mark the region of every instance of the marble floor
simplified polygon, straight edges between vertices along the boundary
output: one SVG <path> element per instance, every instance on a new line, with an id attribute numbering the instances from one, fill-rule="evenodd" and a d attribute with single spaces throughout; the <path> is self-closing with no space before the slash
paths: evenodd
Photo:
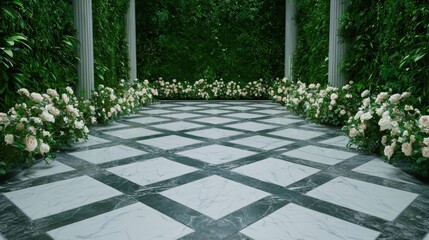
<path id="1" fill-rule="evenodd" d="M 124 118 L 111 125 L 91 129 L 89 141 L 75 145 L 72 149 L 58 154 L 58 158 L 48 165 L 41 162 L 0 184 L 0 239 L 88 239 L 117 240 L 224 239 L 287 240 L 292 239 L 317 240 L 429 239 L 429 186 L 383 162 L 375 156 L 361 154 L 346 146 L 348 140 L 339 129 L 307 123 L 279 105 L 266 101 L 169 101 L 146 107 L 137 114 Z"/>

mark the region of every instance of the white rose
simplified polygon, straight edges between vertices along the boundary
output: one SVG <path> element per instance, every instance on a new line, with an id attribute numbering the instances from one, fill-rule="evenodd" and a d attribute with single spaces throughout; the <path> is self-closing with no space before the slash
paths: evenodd
<path id="1" fill-rule="evenodd" d="M 357 136 L 358 132 L 355 128 L 351 128 L 349 131 L 349 136 L 353 138 L 353 137 Z"/>
<path id="2" fill-rule="evenodd" d="M 68 104 L 69 100 L 69 99 L 68 95 L 63 93 L 61 97 L 62 97 L 62 100 L 66 103 L 64 104 Z"/>
<path id="3" fill-rule="evenodd" d="M 332 93 L 330 97 L 331 100 L 333 101 L 338 99 L 338 95 L 334 93 Z"/>
<path id="4" fill-rule="evenodd" d="M 74 94 L 74 92 L 71 87 L 67 86 L 69 87 L 66 87 L 66 91 L 70 94 Z"/>
<path id="5" fill-rule="evenodd" d="M 35 127 L 31 126 L 29 127 L 28 128 L 28 129 L 31 133 L 36 134 L 37 132 Z"/>
<path id="6" fill-rule="evenodd" d="M 43 142 L 40 146 L 40 151 L 43 156 L 44 153 L 48 153 L 50 150 L 50 146 L 48 144 L 44 143 Z"/>
<path id="7" fill-rule="evenodd" d="M 29 152 L 33 152 L 36 148 L 38 146 L 38 142 L 35 136 L 29 135 L 30 136 L 26 136 L 24 140 L 25 146 L 25 150 Z"/>
<path id="8" fill-rule="evenodd" d="M 365 113 L 360 116 L 360 119 L 363 123 L 363 121 L 371 119 L 373 117 L 371 113 L 369 112 L 367 112 Z"/>
<path id="9" fill-rule="evenodd" d="M 6 134 L 4 138 L 5 143 L 8 144 L 13 144 L 14 142 L 14 135 L 10 134 Z"/>
<path id="10" fill-rule="evenodd" d="M 27 98 L 30 94 L 28 90 L 24 88 L 22 88 L 17 91 L 18 93 L 18 94 L 27 96 Z"/>
<path id="11" fill-rule="evenodd" d="M 429 147 L 423 147 L 422 149 L 422 153 L 423 157 L 429 158 Z"/>
<path id="12" fill-rule="evenodd" d="M 48 89 L 47 91 L 47 95 L 48 94 L 53 97 L 59 97 L 59 96 L 56 90 L 52 89 Z"/>
<path id="13" fill-rule="evenodd" d="M 345 110 L 341 110 L 340 113 L 340 115 L 345 115 L 346 113 L 346 111 Z"/>
<path id="14" fill-rule="evenodd" d="M 369 95 L 370 91 L 368 90 L 366 90 L 361 93 L 361 97 L 364 98 Z"/>
<path id="15" fill-rule="evenodd" d="M 31 93 L 30 98 L 31 100 L 37 103 L 41 103 L 43 101 L 43 97 L 38 93 Z"/>
<path id="16" fill-rule="evenodd" d="M 55 121 L 54 116 L 47 111 L 46 110 L 42 112 L 43 113 L 39 115 L 40 118 L 45 121 L 54 123 Z"/>
<path id="17" fill-rule="evenodd" d="M 60 112 L 57 108 L 53 107 L 52 106 L 49 110 L 49 114 L 50 113 L 55 116 L 57 116 L 61 113 Z"/>
<path id="18" fill-rule="evenodd" d="M 403 94 L 402 92 L 401 98 L 406 98 L 410 97 L 411 94 L 408 92 L 404 92 Z"/>
<path id="19" fill-rule="evenodd" d="M 395 103 L 399 102 L 400 98 L 401 100 L 401 95 L 399 94 L 396 94 L 392 95 L 389 99 L 389 100 L 391 103 Z"/>
<path id="20" fill-rule="evenodd" d="M 386 92 L 382 92 L 378 94 L 377 99 L 379 101 L 381 101 L 387 98 L 388 97 L 388 93 Z"/>
<path id="21" fill-rule="evenodd" d="M 384 117 L 379 120 L 378 124 L 380 127 L 380 131 L 389 130 L 387 129 L 392 129 L 391 119 L 388 115 L 387 117 Z"/>
<path id="22" fill-rule="evenodd" d="M 336 106 L 336 101 L 335 100 L 331 100 L 330 103 L 330 105 L 334 106 L 335 104 Z"/>
<path id="23" fill-rule="evenodd" d="M 391 146 L 386 146 L 384 149 L 384 154 L 390 161 L 390 159 L 392 156 L 394 152 L 394 148 Z"/>
<path id="24" fill-rule="evenodd" d="M 423 128 L 429 128 L 429 115 L 425 115 L 425 116 L 420 117 L 419 122 Z"/>
<path id="25" fill-rule="evenodd" d="M 50 132 L 48 131 L 43 130 L 43 136 L 45 137 L 49 136 L 47 137 L 51 136 Z"/>
<path id="26" fill-rule="evenodd" d="M 84 123 L 81 121 L 75 121 L 74 124 L 76 129 L 82 129 L 84 127 Z"/>
<path id="27" fill-rule="evenodd" d="M 424 138 L 423 141 L 423 143 L 427 146 L 429 146 L 429 136 L 428 138 Z"/>
<path id="28" fill-rule="evenodd" d="M 409 143 L 403 143 L 401 147 L 402 152 L 407 156 L 411 156 L 412 152 L 412 145 Z"/>
<path id="29" fill-rule="evenodd" d="M 362 115 L 363 114 L 365 113 L 362 111 L 358 111 L 354 117 L 355 120 L 359 119 Z"/>
<path id="30" fill-rule="evenodd" d="M 89 133 L 89 129 L 85 126 L 84 125 L 83 131 L 85 134 Z"/>
<path id="31" fill-rule="evenodd" d="M 343 86 L 342 89 L 344 90 L 348 90 L 352 87 L 351 86 L 347 84 L 348 85 Z"/>
<path id="32" fill-rule="evenodd" d="M 96 123 L 96 119 L 97 118 L 93 117 L 91 119 L 91 124 L 92 124 Z"/>

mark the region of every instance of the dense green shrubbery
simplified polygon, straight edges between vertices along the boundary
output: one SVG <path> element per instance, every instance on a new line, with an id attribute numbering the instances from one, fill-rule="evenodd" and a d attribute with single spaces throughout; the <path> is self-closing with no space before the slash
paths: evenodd
<path id="1" fill-rule="evenodd" d="M 77 58 L 77 42 L 74 36 L 75 32 L 73 28 L 73 11 L 71 1 L 13 0 L 15 1 L 1 1 L 0 6 L 0 48 L 9 49 L 5 51 L 0 51 L 0 59 L 2 66 L 0 72 L 1 81 L 0 82 L 0 109 L 6 109 L 14 104 L 16 90 L 24 86 L 32 91 L 41 91 L 47 88 L 62 88 L 69 85 L 74 86 L 77 80 L 76 68 Z"/>
<path id="2" fill-rule="evenodd" d="M 421 98 L 421 107 L 427 107 L 429 100 L 429 24 L 429 3 L 425 0 L 351 0 L 347 13 L 343 19 L 342 30 L 342 36 L 350 47 L 345 63 L 344 68 L 348 78 L 356 82 L 360 90 L 368 88 L 373 90 L 379 86 L 384 86 L 386 90 L 390 88 L 395 92 L 409 91 Z"/>
<path id="3" fill-rule="evenodd" d="M 138 70 L 139 76 L 150 79 L 156 79 L 161 76 L 170 79 L 176 78 L 180 81 L 194 82 L 204 77 L 210 80 L 223 78 L 228 81 L 249 82 L 259 78 L 270 79 L 283 75 L 284 17 L 284 1 L 278 0 L 245 0 L 231 1 L 199 0 L 183 0 L 173 1 L 169 0 L 151 1 L 140 0 L 136 2 L 137 14 L 137 24 Z"/>
<path id="4" fill-rule="evenodd" d="M 315 83 L 326 84 L 328 80 L 328 60 L 329 38 L 329 13 L 330 9 L 329 0 L 301 0 L 296 1 L 297 7 L 297 11 L 295 19 L 298 27 L 297 42 L 297 47 L 294 59 L 294 71 L 293 69 L 294 79 L 307 83 Z"/>
<path id="5" fill-rule="evenodd" d="M 126 78 L 129 70 L 128 53 L 128 44 L 126 40 L 126 15 L 129 5 L 129 0 L 93 0 L 93 9 L 94 53 L 95 85 L 102 84 L 113 87 L 117 85 L 119 79 Z"/>

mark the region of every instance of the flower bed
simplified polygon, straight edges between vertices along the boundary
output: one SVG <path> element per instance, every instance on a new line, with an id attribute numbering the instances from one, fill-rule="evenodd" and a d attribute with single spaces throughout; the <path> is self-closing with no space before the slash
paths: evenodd
<path id="1" fill-rule="evenodd" d="M 352 82 L 341 88 L 337 88 L 329 86 L 323 88 L 318 84 L 307 84 L 300 82 L 295 83 L 287 79 L 282 80 L 277 81 L 270 93 L 274 101 L 281 103 L 289 109 L 313 122 L 343 127 L 344 132 L 351 138 L 349 144 L 355 144 L 360 151 L 380 153 L 387 162 L 402 165 L 407 165 L 422 176 L 429 176 L 429 116 L 422 115 L 419 110 L 411 105 L 416 100 L 410 97 L 410 93 L 394 94 L 390 92 L 382 92 L 376 95 L 371 95 L 368 89 L 357 95 Z"/>
<path id="2" fill-rule="evenodd" d="M 17 104 L 6 113 L 0 113 L 0 137 L 5 141 L 0 141 L 0 175 L 5 173 L 11 169 L 30 165 L 37 159 L 54 158 L 54 151 L 64 146 L 68 146 L 83 139 L 87 140 L 89 129 L 87 127 L 98 122 L 103 124 L 108 123 L 123 115 L 135 113 L 140 107 L 153 101 L 153 96 L 157 95 L 157 91 L 149 86 L 147 81 L 140 82 L 136 80 L 131 85 L 122 80 L 117 89 L 113 89 L 101 85 L 93 92 L 91 100 L 78 99 L 70 87 L 59 93 L 53 89 L 48 89 L 45 94 L 31 93 L 26 89 L 18 90 Z"/>
<path id="3" fill-rule="evenodd" d="M 236 99 L 268 99 L 269 97 L 268 93 L 270 88 L 262 79 L 244 84 L 245 83 L 237 83 L 233 81 L 225 82 L 222 79 L 211 82 L 206 79 L 201 79 L 193 83 L 187 81 L 181 82 L 174 79 L 170 81 L 166 81 L 161 78 L 154 82 L 154 86 L 159 92 L 159 99 L 173 99 L 206 100 L 227 99 L 225 100 Z"/>

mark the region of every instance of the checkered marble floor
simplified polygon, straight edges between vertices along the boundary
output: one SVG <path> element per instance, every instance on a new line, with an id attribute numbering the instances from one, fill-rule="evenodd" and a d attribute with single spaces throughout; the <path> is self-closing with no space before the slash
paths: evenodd
<path id="1" fill-rule="evenodd" d="M 375 156 L 360 154 L 353 149 L 346 148 L 347 138 L 337 129 L 307 123 L 276 104 L 266 101 L 170 101 L 145 107 L 137 114 L 129 116 L 110 126 L 93 128 L 88 142 L 78 144 L 47 165 L 43 161 L 0 184 L 0 239 L 136 239 L 140 240 L 153 239 L 222 239 L 237 240 L 242 239 L 269 240 L 302 239 L 343 240 L 402 239 L 429 240 L 429 186 L 383 162 Z"/>

